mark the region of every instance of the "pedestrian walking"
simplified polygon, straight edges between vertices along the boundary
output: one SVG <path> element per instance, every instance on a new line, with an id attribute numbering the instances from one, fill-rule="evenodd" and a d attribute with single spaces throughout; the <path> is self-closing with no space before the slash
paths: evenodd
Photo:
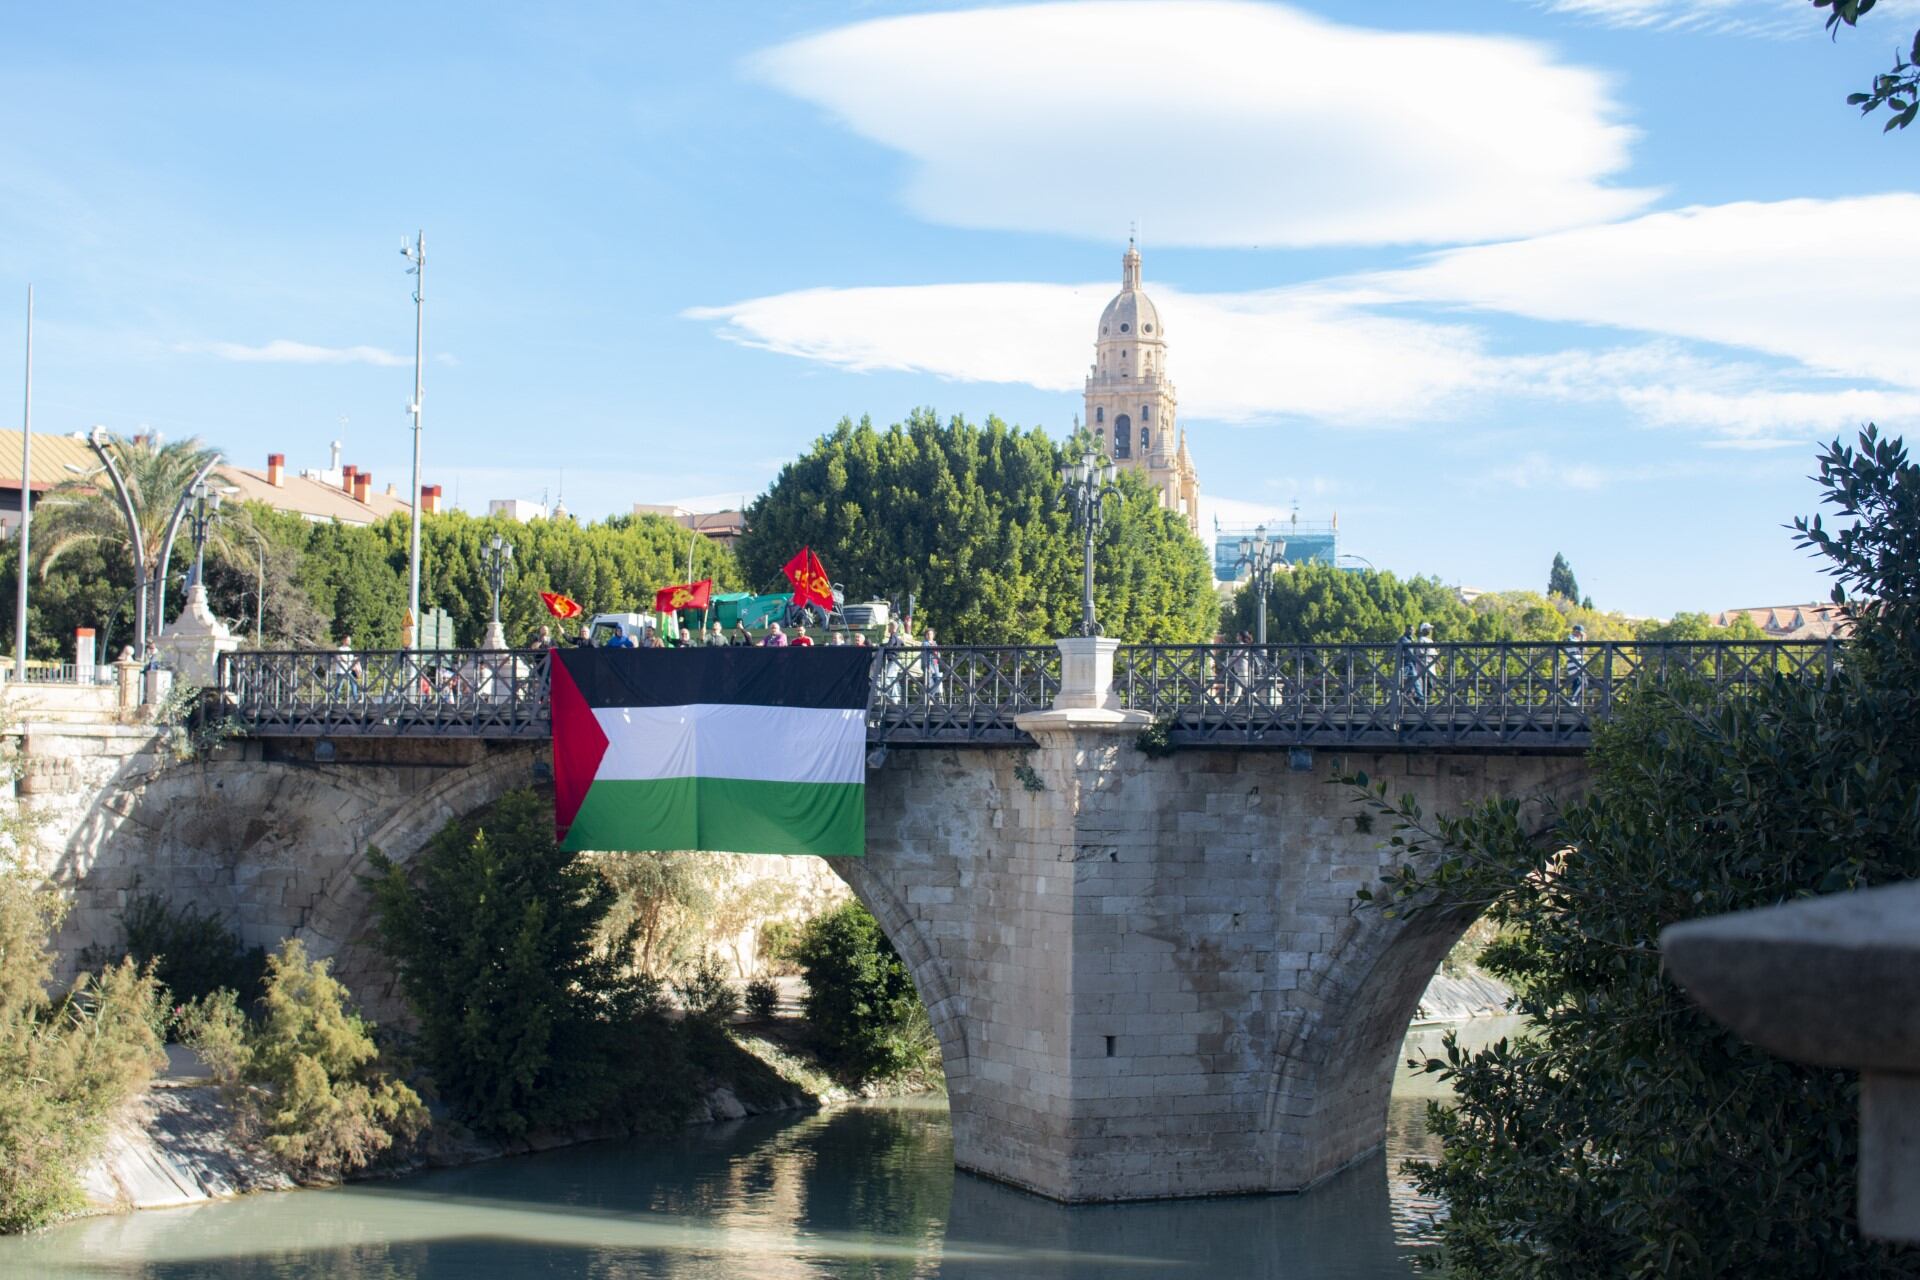
<path id="1" fill-rule="evenodd" d="M 923 676 L 930 699 L 938 699 L 942 693 L 944 678 L 935 630 L 930 625 L 924 632 L 921 653 L 921 660 Z"/>
<path id="2" fill-rule="evenodd" d="M 1585 651 L 1586 637 L 1583 625 L 1575 624 L 1572 628 L 1564 649 L 1566 683 L 1569 699 L 1577 703 L 1581 701 L 1586 688 L 1586 656 Z"/>
<path id="3" fill-rule="evenodd" d="M 359 661 L 353 650 L 351 634 L 343 635 L 338 651 L 333 660 L 333 696 L 356 699 L 360 696 L 362 669 Z"/>
<path id="4" fill-rule="evenodd" d="M 1420 674 L 1420 660 L 1415 638 L 1413 624 L 1409 623 L 1397 643 L 1397 656 L 1398 676 L 1402 694 L 1406 700 L 1417 704 L 1422 701 Z"/>
<path id="5" fill-rule="evenodd" d="M 1424 704 L 1432 702 L 1439 655 L 1438 648 L 1434 641 L 1434 628 L 1432 622 L 1421 622 L 1416 649 L 1418 661 L 1418 681 L 1420 689 L 1420 702 Z"/>

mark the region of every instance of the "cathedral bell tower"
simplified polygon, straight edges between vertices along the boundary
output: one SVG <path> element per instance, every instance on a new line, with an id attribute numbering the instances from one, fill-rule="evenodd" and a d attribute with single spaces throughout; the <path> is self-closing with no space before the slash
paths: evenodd
<path id="1" fill-rule="evenodd" d="M 1166 375 L 1167 337 L 1156 307 L 1140 288 L 1141 256 L 1130 238 L 1123 260 L 1121 289 L 1101 314 L 1094 361 L 1085 384 L 1085 423 L 1103 449 L 1120 467 L 1141 472 L 1159 496 L 1161 505 L 1180 513 L 1198 535 L 1198 481 L 1184 438 L 1177 428 L 1175 388 Z"/>

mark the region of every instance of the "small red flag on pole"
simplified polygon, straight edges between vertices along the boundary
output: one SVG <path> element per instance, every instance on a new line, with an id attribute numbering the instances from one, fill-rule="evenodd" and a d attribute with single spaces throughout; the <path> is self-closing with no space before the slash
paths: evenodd
<path id="1" fill-rule="evenodd" d="M 706 609 L 710 604 L 712 580 L 706 579 L 695 583 L 672 586 L 661 589 L 656 594 L 654 607 L 657 612 L 675 612 L 687 609 Z"/>
<path id="2" fill-rule="evenodd" d="M 579 616 L 582 612 L 582 607 L 575 601 L 563 594 L 548 592 L 539 592 L 543 602 L 550 613 L 558 619 L 569 620 Z"/>
<path id="3" fill-rule="evenodd" d="M 830 613 L 834 607 L 831 585 L 820 561 L 807 546 L 782 568 L 793 587 L 794 604 L 802 606 L 815 602 Z"/>

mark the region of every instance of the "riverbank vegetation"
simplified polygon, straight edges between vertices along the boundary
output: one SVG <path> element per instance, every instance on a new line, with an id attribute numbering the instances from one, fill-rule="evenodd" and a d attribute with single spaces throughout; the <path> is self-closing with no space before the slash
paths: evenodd
<path id="1" fill-rule="evenodd" d="M 1726 698 L 1677 678 L 1649 683 L 1596 735 L 1591 796 L 1531 826 L 1513 799 L 1460 816 L 1429 816 L 1375 788 L 1369 803 L 1394 822 L 1402 862 L 1373 898 L 1386 911 L 1485 911 L 1500 928 L 1482 963 L 1515 986 L 1528 1033 L 1470 1054 L 1453 1042 L 1424 1068 L 1452 1079 L 1459 1105 L 1430 1111 L 1441 1157 L 1411 1166 L 1421 1189 L 1449 1206 L 1436 1228 L 1448 1274 L 1466 1278 L 1693 1275 L 1864 1277 L 1920 1275 L 1920 1252 L 1864 1242 L 1854 1227 L 1858 1150 L 1858 1076 L 1777 1061 L 1697 1011 L 1661 969 L 1658 932 L 1678 921 L 1920 876 L 1920 522 L 1920 472 L 1901 445 L 1868 429 L 1855 449 L 1836 442 L 1819 459 L 1825 502 L 1842 526 L 1799 520 L 1799 542 L 1825 557 L 1855 631 L 1844 665 L 1820 682 L 1778 676 L 1746 697 Z"/>
<path id="2" fill-rule="evenodd" d="M 373 1037 L 374 1027 L 357 1014 L 346 988 L 331 976 L 329 961 L 310 959 L 302 943 L 290 938 L 265 963 L 258 1023 L 250 1021 L 232 990 L 220 989 L 183 1007 L 176 1022 L 180 1040 L 194 1049 L 227 1090 L 250 1137 L 256 1135 L 289 1172 L 302 1182 L 325 1182 L 366 1169 L 397 1147 L 401 1152 L 427 1125 L 427 1111 L 412 1089 L 393 1077 Z"/>
<path id="3" fill-rule="evenodd" d="M 904 963 L 869 911 L 857 901 L 851 901 L 808 922 L 799 939 L 797 957 L 807 985 L 806 1014 L 824 1060 L 853 1085 L 892 1079 L 940 1079 L 940 1052 L 926 1012 Z"/>

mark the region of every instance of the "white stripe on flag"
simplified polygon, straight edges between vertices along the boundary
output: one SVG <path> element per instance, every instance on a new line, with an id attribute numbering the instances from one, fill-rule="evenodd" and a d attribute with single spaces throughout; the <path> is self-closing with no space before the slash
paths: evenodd
<path id="1" fill-rule="evenodd" d="M 594 780 L 598 781 L 703 777 L 802 783 L 865 783 L 866 719 L 865 709 L 795 708 L 732 704 L 692 704 L 680 706 L 595 708 L 594 714 L 609 743 Z"/>

